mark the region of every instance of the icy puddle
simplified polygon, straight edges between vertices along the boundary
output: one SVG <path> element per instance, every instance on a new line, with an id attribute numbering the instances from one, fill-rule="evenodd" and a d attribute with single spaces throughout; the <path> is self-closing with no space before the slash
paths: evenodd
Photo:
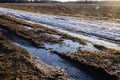
<path id="1" fill-rule="evenodd" d="M 43 62 L 47 64 L 55 67 L 59 67 L 64 69 L 66 70 L 69 77 L 73 80 L 107 80 L 101 76 L 97 74 L 92 73 L 92 70 L 91 73 L 89 69 L 89 71 L 81 69 L 76 67 L 74 63 L 68 61 L 63 59 L 55 54 L 50 51 L 52 50 L 41 48 L 37 48 L 33 46 L 32 45 L 30 42 L 23 39 L 17 36 L 13 35 L 8 32 L 4 32 L 3 30 L 4 34 L 8 35 L 8 36 L 14 43 L 15 44 L 25 49 L 31 53 L 35 56 L 39 57 Z M 74 44 L 78 45 L 76 46 L 79 46 L 79 43 L 75 42 L 75 43 L 71 41 L 72 40 L 66 40 L 64 41 L 63 42 L 68 45 L 66 47 L 68 46 L 69 47 L 70 42 L 73 43 L 73 46 L 72 44 L 73 48 L 75 46 Z M 49 49 L 50 47 L 51 48 L 49 44 L 49 47 L 47 46 Z"/>
<path id="2" fill-rule="evenodd" d="M 56 44 L 50 43 L 46 43 L 45 46 L 47 49 L 51 49 L 52 51 L 56 51 L 61 53 L 65 53 L 69 52 L 73 53 L 71 52 L 77 52 L 80 46 L 81 45 L 77 42 L 73 42 L 72 40 L 65 40 L 60 44 Z"/>

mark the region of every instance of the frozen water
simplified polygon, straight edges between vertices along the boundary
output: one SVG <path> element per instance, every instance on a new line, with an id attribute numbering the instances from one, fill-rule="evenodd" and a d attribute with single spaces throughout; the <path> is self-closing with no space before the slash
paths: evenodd
<path id="1" fill-rule="evenodd" d="M 88 43 L 85 45 L 83 45 L 77 42 L 73 42 L 72 40 L 67 40 L 67 39 L 63 41 L 64 42 L 60 44 L 46 43 L 45 46 L 47 49 L 52 49 L 50 50 L 62 53 L 66 53 L 70 52 L 71 53 L 78 52 L 79 48 L 82 50 L 89 51 L 100 51 L 94 47 L 93 44 L 89 43 Z"/>
<path id="2" fill-rule="evenodd" d="M 34 22 L 35 22 L 46 25 L 48 28 L 48 26 L 60 31 L 71 35 L 77 37 L 82 38 L 96 44 L 105 46 L 106 47 L 120 50 L 120 46 L 117 44 L 101 40 L 100 40 L 95 37 L 90 37 L 82 35 L 79 34 L 81 33 L 85 33 L 90 35 L 97 36 L 104 38 L 113 40 L 118 41 L 120 41 L 120 24 L 116 23 L 112 23 L 100 21 L 96 21 L 86 20 L 82 18 L 73 17 L 61 16 L 49 15 L 34 13 L 23 11 L 10 9 L 4 8 L 0 8 L 0 13 L 7 14 L 17 17 L 27 20 Z M 66 30 L 70 30 L 76 32 L 78 33 L 73 33 L 69 31 Z"/>

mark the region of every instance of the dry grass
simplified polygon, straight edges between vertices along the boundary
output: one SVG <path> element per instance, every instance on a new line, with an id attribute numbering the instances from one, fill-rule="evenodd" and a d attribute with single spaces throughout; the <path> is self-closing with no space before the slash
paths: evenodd
<path id="1" fill-rule="evenodd" d="M 0 4 L 1 7 L 11 8 L 15 9 L 28 11 L 37 12 L 48 14 L 62 15 L 69 16 L 81 17 L 85 18 L 94 19 L 98 19 L 107 20 L 114 19 L 119 21 L 120 17 L 120 6 L 117 4 L 47 4 L 31 3 L 12 3 L 14 4 L 6 3 L 2 4 L 4 3 Z M 96 6 L 100 6 L 100 9 L 98 10 L 96 10 Z"/>

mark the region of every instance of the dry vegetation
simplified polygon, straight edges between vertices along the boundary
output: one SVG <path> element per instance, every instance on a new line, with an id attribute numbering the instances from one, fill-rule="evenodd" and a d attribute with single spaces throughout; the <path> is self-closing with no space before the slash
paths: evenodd
<path id="1" fill-rule="evenodd" d="M 16 9 L 28 11 L 37 12 L 48 14 L 62 15 L 69 16 L 81 17 L 91 19 L 109 20 L 117 20 L 119 23 L 120 19 L 120 8 L 119 4 L 113 4 L 115 3 L 111 4 L 49 4 L 45 3 L 47 4 L 31 3 L 12 3 L 14 4 L 6 3 L 2 4 L 4 3 L 0 4 L 1 7 L 11 8 Z M 100 9 L 98 10 L 96 10 L 96 6 L 100 6 Z"/>

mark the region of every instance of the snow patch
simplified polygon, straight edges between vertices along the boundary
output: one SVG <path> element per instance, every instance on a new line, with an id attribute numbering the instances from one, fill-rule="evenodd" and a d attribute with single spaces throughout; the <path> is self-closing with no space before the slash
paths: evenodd
<path id="1" fill-rule="evenodd" d="M 50 15 L 40 14 L 29 12 L 17 10 L 10 9 L 4 8 L 0 8 L 0 13 L 5 14 L 11 15 L 17 17 L 27 20 L 34 22 L 36 22 L 44 25 L 48 27 L 50 27 L 57 30 L 68 34 L 76 37 L 81 38 L 96 44 L 104 46 L 108 48 L 112 48 L 115 49 L 120 50 L 120 46 L 117 44 L 109 42 L 102 40 L 97 39 L 96 37 L 91 37 L 82 35 L 79 33 L 84 33 L 89 34 L 93 36 L 98 36 L 103 38 L 110 39 L 117 41 L 120 41 L 120 24 L 115 23 L 111 23 L 100 21 L 96 21 L 86 20 L 82 18 L 73 17 L 61 16 Z M 66 31 L 69 30 L 73 31 L 75 32 Z M 73 33 L 76 32 L 78 33 Z"/>

